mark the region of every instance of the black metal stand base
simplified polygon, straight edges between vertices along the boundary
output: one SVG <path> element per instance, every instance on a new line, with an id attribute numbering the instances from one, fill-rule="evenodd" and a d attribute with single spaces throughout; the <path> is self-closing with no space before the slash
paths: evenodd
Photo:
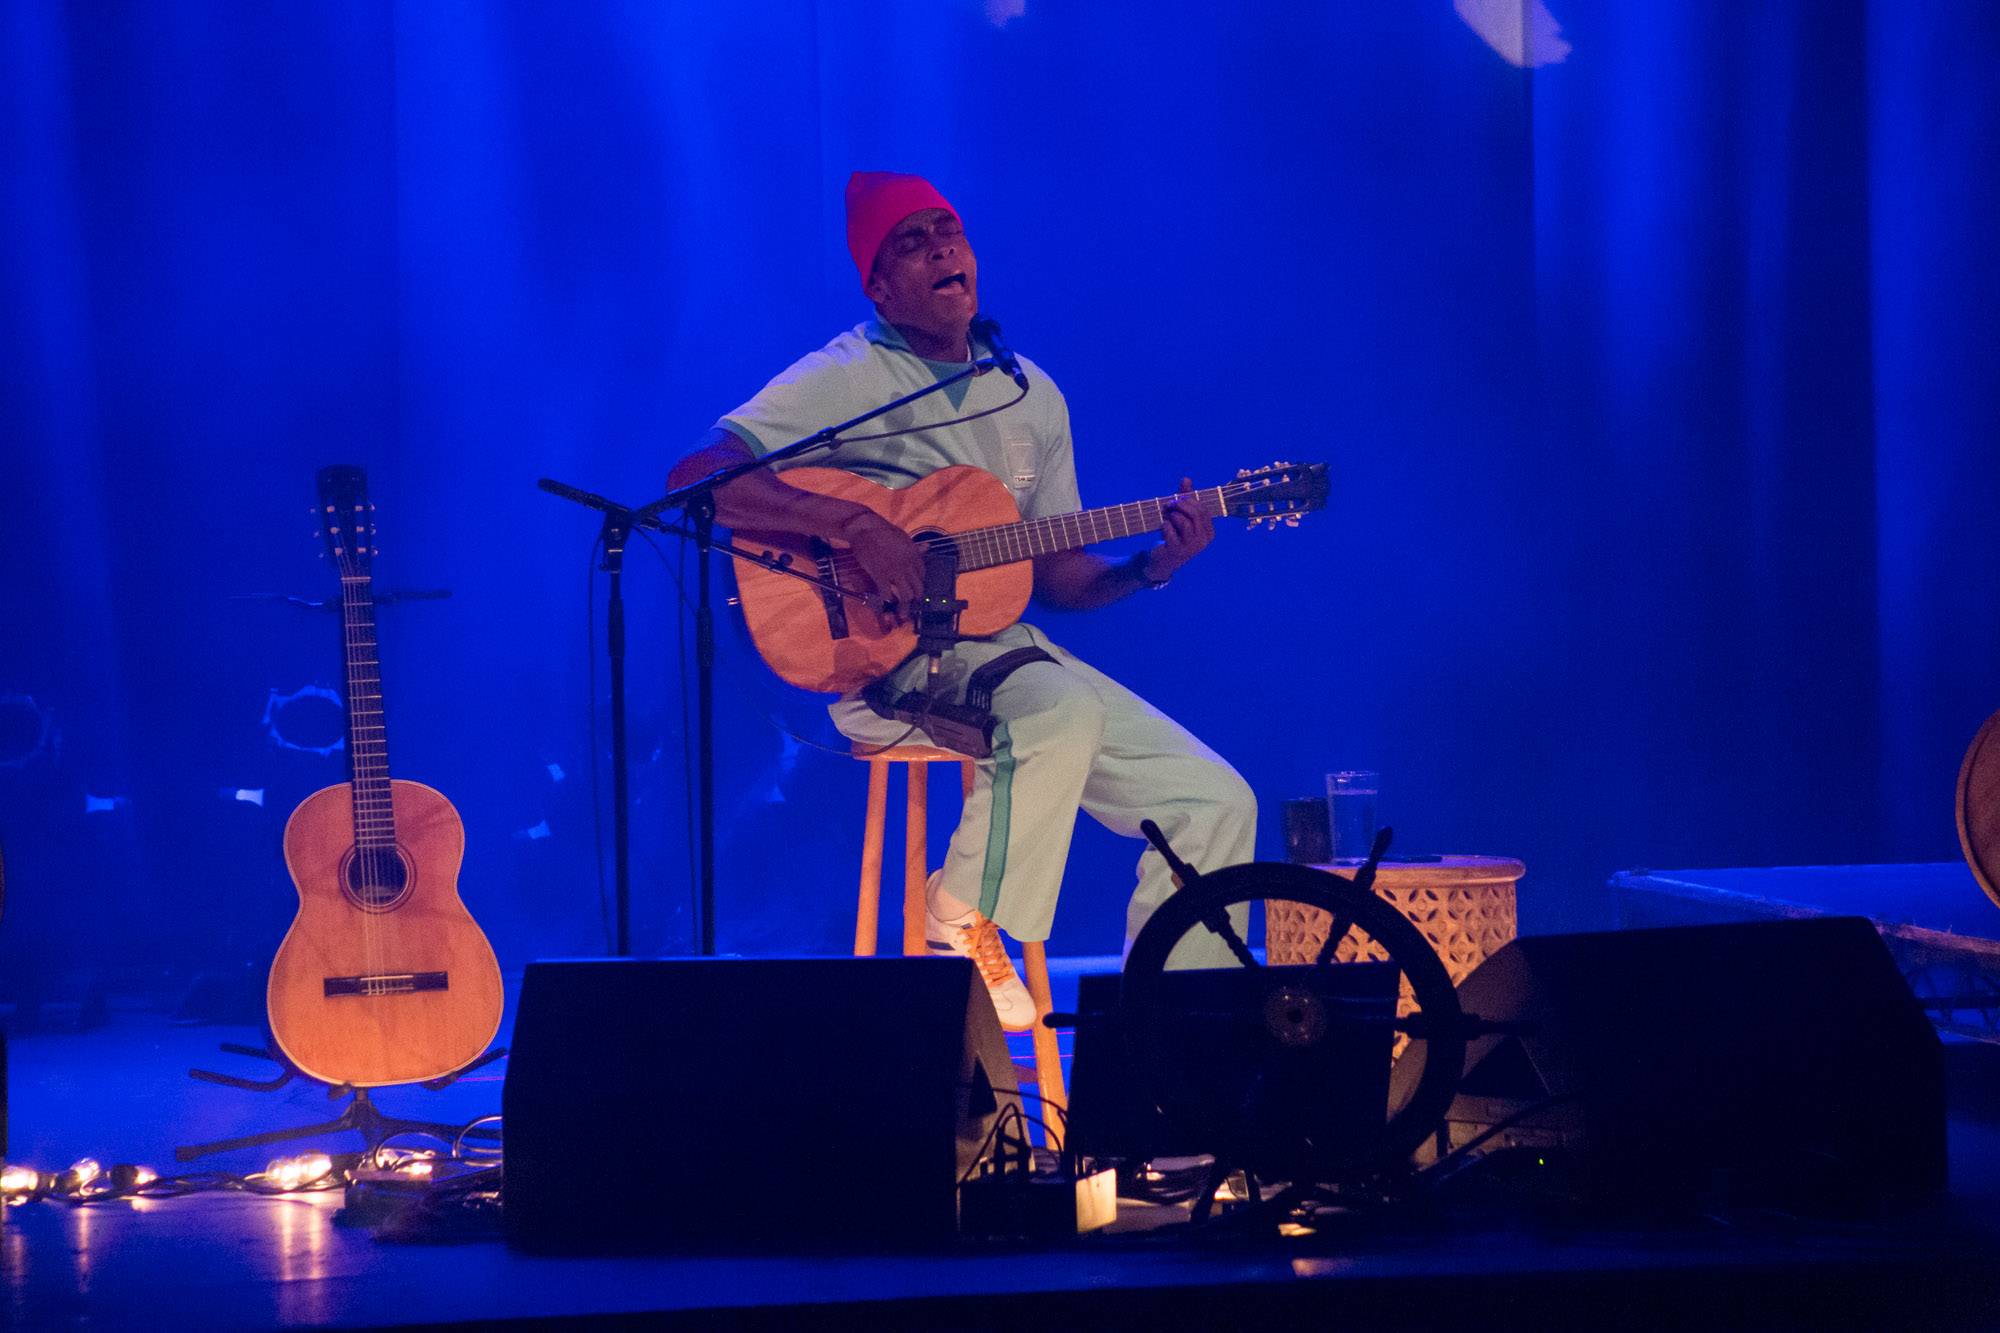
<path id="1" fill-rule="evenodd" d="M 368 1089 L 328 1085 L 328 1098 L 337 1100 L 346 1094 L 352 1100 L 337 1118 L 316 1124 L 277 1130 L 176 1148 L 175 1159 L 181 1162 L 239 1149 L 351 1131 L 361 1133 L 368 1151 L 397 1135 L 412 1132 L 455 1143 L 465 1128 L 459 1125 L 387 1116 L 374 1105 Z M 252 1091 L 271 1092 L 305 1076 L 275 1051 L 222 1042 L 225 1052 L 272 1060 L 282 1071 L 274 1079 L 256 1080 L 206 1070 L 190 1069 L 191 1078 Z M 421 1086 L 435 1090 L 447 1086 L 466 1074 L 504 1057 L 507 1048 L 497 1046 L 462 1068 L 440 1078 L 424 1082 Z M 465 1137 L 491 1140 L 498 1137 L 497 1131 L 483 1127 L 470 1132 Z"/>

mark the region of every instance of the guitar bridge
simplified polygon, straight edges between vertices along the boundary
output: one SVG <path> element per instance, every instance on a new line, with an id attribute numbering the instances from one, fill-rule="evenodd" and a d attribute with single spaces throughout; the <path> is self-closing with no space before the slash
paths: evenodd
<path id="1" fill-rule="evenodd" d="M 849 634 L 845 596 L 822 587 L 820 594 L 825 610 L 830 637 L 835 640 L 845 639 Z M 823 582 L 837 586 L 839 581 L 834 563 L 832 547 L 822 540 L 814 539 L 811 547 L 818 575 Z"/>
<path id="2" fill-rule="evenodd" d="M 440 991 L 448 989 L 448 973 L 442 971 L 329 977 L 323 979 L 324 997 L 367 996 Z"/>

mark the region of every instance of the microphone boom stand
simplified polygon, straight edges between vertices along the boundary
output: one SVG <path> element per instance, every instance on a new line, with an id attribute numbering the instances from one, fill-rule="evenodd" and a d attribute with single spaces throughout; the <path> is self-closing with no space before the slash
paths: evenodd
<path id="1" fill-rule="evenodd" d="M 771 452 L 715 471 L 636 509 L 546 478 L 537 483 L 542 490 L 604 512 L 605 570 L 610 577 L 607 629 L 611 667 L 615 894 L 615 954 L 629 955 L 630 880 L 628 759 L 626 737 L 622 561 L 630 530 L 641 527 L 693 540 L 697 551 L 698 594 L 695 612 L 697 689 L 698 891 L 697 949 L 702 957 L 715 955 L 714 660 L 712 553 L 718 548 L 737 558 L 810 582 L 825 590 L 879 607 L 879 599 L 825 580 L 773 558 L 714 538 L 715 491 L 744 474 L 812 453 L 839 449 L 844 433 L 910 403 L 997 368 L 1014 374 L 1011 358 L 993 355 L 972 360 L 962 371 Z M 679 509 L 685 525 L 663 521 L 662 513 Z"/>

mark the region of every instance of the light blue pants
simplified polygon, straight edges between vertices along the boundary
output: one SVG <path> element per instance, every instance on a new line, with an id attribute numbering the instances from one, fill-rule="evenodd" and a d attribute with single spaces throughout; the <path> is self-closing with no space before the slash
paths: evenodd
<path id="1" fill-rule="evenodd" d="M 1206 745 L 1140 697 L 1062 649 L 1034 627 L 1022 622 L 988 639 L 962 641 L 943 661 L 949 699 L 962 699 L 966 675 L 1006 651 L 1033 644 L 1050 652 L 1055 663 L 1030 663 L 1007 677 L 994 693 L 994 754 L 976 765 L 976 781 L 944 860 L 940 886 L 955 898 L 974 905 L 1018 941 L 1047 940 L 1079 808 L 1118 834 L 1139 838 L 1142 819 L 1155 820 L 1178 855 L 1203 872 L 1254 859 L 1256 801 L 1247 783 Z M 1164 859 L 1148 845 L 1138 861 L 1138 883 L 1126 911 L 1126 948 L 1176 886 Z M 909 724 L 882 719 L 851 694 L 829 706 L 836 727 L 861 746 L 884 745 L 902 738 Z M 1235 966 L 1235 961 L 1220 937 L 1199 926 L 1178 945 L 1168 964 L 1174 967 Z M 895 683 L 902 690 L 923 688 L 928 660 L 919 658 L 901 668 Z M 1246 932 L 1247 908 L 1232 913 L 1240 936 Z"/>

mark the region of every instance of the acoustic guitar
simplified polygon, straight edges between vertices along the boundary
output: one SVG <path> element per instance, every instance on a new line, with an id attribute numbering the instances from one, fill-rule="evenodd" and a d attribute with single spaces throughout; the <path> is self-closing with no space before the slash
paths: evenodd
<path id="1" fill-rule="evenodd" d="M 350 780 L 307 796 L 284 829 L 284 855 L 300 897 L 300 908 L 272 964 L 267 987 L 268 1015 L 274 1039 L 293 1065 L 316 1080 L 355 1088 L 425 1081 L 459 1070 L 483 1054 L 499 1029 L 503 998 L 500 971 L 489 943 L 458 897 L 457 880 L 465 841 L 462 821 L 447 797 L 422 783 L 390 778 L 372 593 L 374 523 L 361 468 L 336 465 L 318 476 L 320 509 L 329 555 L 339 570 L 342 595 Z"/>
<path id="2" fill-rule="evenodd" d="M 891 489 L 842 470 L 810 467 L 787 469 L 782 478 L 794 487 L 863 504 L 915 537 L 928 550 L 947 545 L 956 558 L 956 597 L 966 603 L 958 629 L 965 638 L 994 634 L 1019 620 L 1033 589 L 1033 557 L 1160 529 L 1165 508 L 1176 500 L 1197 506 L 1211 517 L 1296 526 L 1301 515 L 1323 506 L 1327 493 L 1326 464 L 1278 464 L 1239 473 L 1235 481 L 1186 494 L 1024 521 L 1007 485 L 983 468 L 961 465 L 942 469 L 905 488 Z M 883 630 L 866 602 L 876 591 L 846 547 L 792 534 L 738 530 L 734 544 L 781 566 L 775 569 L 739 557 L 735 562 L 739 604 L 756 648 L 771 668 L 787 682 L 808 690 L 839 693 L 860 687 L 890 672 L 916 648 L 916 629 L 907 623 Z"/>

